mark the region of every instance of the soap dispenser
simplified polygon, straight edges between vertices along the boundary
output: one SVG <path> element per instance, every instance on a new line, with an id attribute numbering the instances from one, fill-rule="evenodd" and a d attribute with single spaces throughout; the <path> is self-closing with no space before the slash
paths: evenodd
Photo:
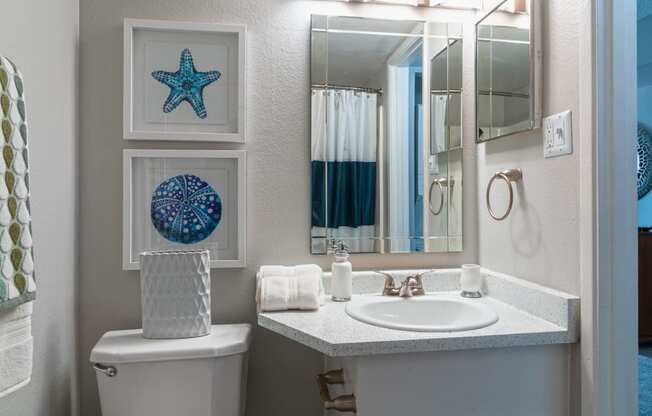
<path id="1" fill-rule="evenodd" d="M 335 241 L 332 246 L 332 252 L 334 253 L 335 259 L 331 269 L 332 275 L 331 288 L 332 300 L 338 302 L 345 302 L 350 300 L 352 295 L 352 265 L 350 261 L 350 256 L 348 248 L 343 241 Z"/>

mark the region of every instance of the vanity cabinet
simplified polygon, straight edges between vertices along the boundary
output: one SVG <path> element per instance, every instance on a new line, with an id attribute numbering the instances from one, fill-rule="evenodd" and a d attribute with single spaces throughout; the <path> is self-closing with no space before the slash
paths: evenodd
<path id="1" fill-rule="evenodd" d="M 639 231 L 639 328 L 639 342 L 642 344 L 652 344 L 652 232 L 647 231 Z"/>
<path id="2" fill-rule="evenodd" d="M 472 415 L 493 416 L 568 416 L 570 354 L 568 345 L 545 345 L 528 347 L 475 349 L 463 351 L 446 351 L 411 354 L 384 354 L 354 357 L 326 357 L 326 370 L 343 368 L 346 384 L 332 389 L 333 396 L 340 394 L 353 393 L 357 403 L 357 416 L 468 416 Z M 325 412 L 324 416 L 336 416 L 346 414 L 331 410 Z"/>
<path id="3" fill-rule="evenodd" d="M 452 310 L 456 297 L 460 297 L 460 269 L 437 270 L 392 270 L 394 281 L 406 281 L 409 276 L 420 275 L 425 294 L 406 299 L 381 296 L 386 276 L 372 271 L 354 271 L 352 300 L 348 303 L 327 301 L 318 311 L 261 312 L 257 317 L 260 326 L 321 352 L 325 359 L 324 372 L 318 376 L 320 394 L 315 396 L 325 407 L 324 416 L 336 416 L 353 407 L 360 416 L 569 416 L 571 407 L 571 345 L 579 341 L 579 297 L 543 287 L 515 277 L 483 269 L 483 298 L 465 300 Z M 494 312 L 499 318 L 492 324 L 474 329 L 451 331 L 396 330 L 399 316 L 415 324 L 425 325 L 469 323 L 471 313 L 460 314 L 463 305 L 475 304 L 484 316 Z M 325 292 L 330 293 L 332 273 L 323 273 Z M 376 325 L 365 323 L 370 318 L 376 319 Z"/>

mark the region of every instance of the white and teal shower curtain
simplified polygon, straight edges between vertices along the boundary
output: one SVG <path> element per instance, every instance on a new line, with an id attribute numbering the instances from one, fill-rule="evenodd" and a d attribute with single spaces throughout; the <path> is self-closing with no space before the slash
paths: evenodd
<path id="1" fill-rule="evenodd" d="M 347 90 L 338 90 L 312 89 L 312 145 L 311 149 L 312 181 L 312 235 L 345 241 L 353 252 L 374 252 L 376 248 L 376 209 L 378 98 L 377 94 Z"/>

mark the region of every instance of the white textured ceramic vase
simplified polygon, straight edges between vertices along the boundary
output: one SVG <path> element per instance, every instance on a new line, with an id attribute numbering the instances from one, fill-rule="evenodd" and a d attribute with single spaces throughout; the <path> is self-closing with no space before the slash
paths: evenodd
<path id="1" fill-rule="evenodd" d="M 143 337 L 155 339 L 172 339 L 197 337 L 208 335 L 211 329 L 210 282 L 210 258 L 209 251 L 161 251 L 145 252 L 140 255 Z"/>

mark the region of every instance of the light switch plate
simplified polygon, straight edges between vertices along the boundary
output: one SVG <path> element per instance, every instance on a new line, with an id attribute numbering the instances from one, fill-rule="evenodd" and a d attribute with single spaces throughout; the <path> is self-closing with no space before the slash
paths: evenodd
<path id="1" fill-rule="evenodd" d="M 544 141 L 543 145 L 545 158 L 557 157 L 563 155 L 572 154 L 573 150 L 572 139 L 572 119 L 571 110 L 563 112 L 544 118 L 543 123 L 543 127 Z"/>

